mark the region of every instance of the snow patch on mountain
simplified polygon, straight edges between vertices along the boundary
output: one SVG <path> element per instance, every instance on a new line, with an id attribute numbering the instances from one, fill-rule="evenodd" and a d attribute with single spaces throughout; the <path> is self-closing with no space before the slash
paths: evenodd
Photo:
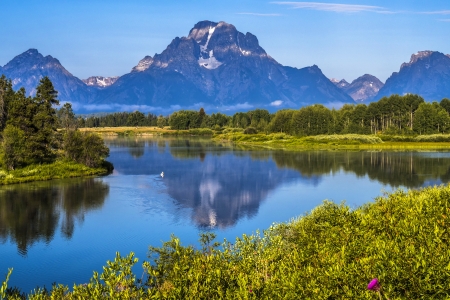
<path id="1" fill-rule="evenodd" d="M 218 61 L 214 56 L 213 50 L 208 51 L 208 46 L 211 38 L 215 31 L 216 27 L 211 26 L 208 30 L 208 34 L 207 39 L 204 45 L 200 45 L 200 52 L 201 50 L 200 56 L 198 60 L 199 65 L 205 68 L 210 70 L 215 69 L 222 65 L 222 62 Z"/>
<path id="2" fill-rule="evenodd" d="M 96 76 L 92 76 L 90 77 L 82 80 L 86 85 L 91 86 L 101 87 L 102 88 L 107 87 L 115 83 L 119 77 L 119 76 L 108 77 Z"/>
<path id="3" fill-rule="evenodd" d="M 217 27 L 210 27 L 208 31 L 208 35 L 207 40 L 204 46 L 200 45 L 200 48 L 201 52 L 207 52 L 207 50 L 210 39 L 214 32 L 216 28 Z"/>
<path id="4" fill-rule="evenodd" d="M 209 53 L 209 57 L 207 58 L 200 57 L 198 60 L 199 65 L 208 69 L 215 69 L 219 67 L 222 63 L 216 59 L 213 55 L 213 50 L 210 50 Z"/>

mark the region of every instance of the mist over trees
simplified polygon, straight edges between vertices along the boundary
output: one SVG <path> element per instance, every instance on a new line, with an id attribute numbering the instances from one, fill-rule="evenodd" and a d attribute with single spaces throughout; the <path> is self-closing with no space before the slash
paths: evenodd
<path id="1" fill-rule="evenodd" d="M 450 133 L 450 100 L 445 98 L 438 102 L 428 103 L 422 97 L 412 94 L 402 95 L 392 95 L 369 104 L 347 104 L 339 109 L 330 109 L 320 104 L 303 107 L 299 109 L 283 109 L 271 115 L 266 109 L 257 109 L 246 112 L 238 112 L 231 116 L 220 113 L 214 113 L 208 116 L 202 107 L 199 111 L 189 110 L 181 110 L 173 113 L 167 117 L 149 114 L 145 115 L 139 112 L 125 113 L 116 113 L 103 116 L 90 117 L 85 120 L 79 121 L 80 126 L 92 127 L 115 126 L 156 126 L 163 127 L 169 125 L 172 130 L 186 130 L 196 128 L 207 128 L 218 130 L 224 127 L 241 128 L 246 133 L 285 133 L 297 136 L 305 136 L 325 134 L 374 134 L 381 133 L 391 135 L 408 135 Z"/>

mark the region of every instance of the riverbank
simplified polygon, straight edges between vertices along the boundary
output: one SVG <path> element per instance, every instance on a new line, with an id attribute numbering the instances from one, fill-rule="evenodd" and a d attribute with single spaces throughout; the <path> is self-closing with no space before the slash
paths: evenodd
<path id="1" fill-rule="evenodd" d="M 64 160 L 58 160 L 50 164 L 32 165 L 22 168 L 10 171 L 0 170 L 0 185 L 15 184 L 36 181 L 44 181 L 48 180 L 78 177 L 95 176 L 105 175 L 109 173 L 113 170 L 112 164 L 108 162 L 104 162 L 102 166 L 98 168 L 91 168 L 76 162 Z"/>
<path id="2" fill-rule="evenodd" d="M 307 150 L 450 150 L 450 135 L 437 134 L 433 135 L 405 136 L 379 135 L 365 135 L 353 134 L 331 135 L 322 135 L 302 137 L 296 137 L 281 133 L 263 134 L 265 133 L 249 134 L 244 134 L 242 129 L 235 129 L 231 128 L 220 131 L 216 131 L 206 128 L 198 128 L 187 130 L 172 130 L 168 127 L 163 128 L 155 127 L 96 127 L 94 128 L 81 128 L 80 131 L 93 132 L 106 136 L 201 136 L 210 137 L 214 140 L 220 142 L 229 142 L 247 149 L 258 148 L 296 151 Z"/>
<path id="3" fill-rule="evenodd" d="M 94 132 L 106 136 L 171 136 L 211 136 L 215 133 L 211 129 L 205 128 L 198 128 L 187 130 L 172 130 L 167 127 L 163 128 L 152 126 L 142 126 L 138 127 L 105 127 L 83 128 L 78 129 L 83 132 Z"/>
<path id="4" fill-rule="evenodd" d="M 302 137 L 296 137 L 281 133 L 273 134 L 245 134 L 241 132 L 225 132 L 227 133 L 218 134 L 214 136 L 215 141 L 230 142 L 242 146 L 272 149 L 291 150 L 446 150 L 450 150 L 450 135 L 434 135 L 410 137 L 396 136 L 370 135 L 344 134 L 346 135 L 322 135 Z"/>
<path id="5" fill-rule="evenodd" d="M 378 299 L 377 293 L 366 288 L 373 278 L 377 278 L 386 297 L 392 299 L 445 299 L 450 297 L 450 279 L 448 242 L 450 238 L 450 186 L 441 186 L 409 191 L 398 190 L 352 210 L 344 204 L 335 204 L 327 201 L 307 214 L 287 223 L 274 224 L 262 234 L 244 235 L 231 243 L 225 241 L 220 248 L 214 241 L 212 232 L 201 235 L 202 249 L 195 249 L 191 246 L 182 246 L 179 239 L 174 237 L 160 248 L 150 247 L 150 256 L 153 261 L 142 263 L 146 276 L 140 282 L 141 274 L 134 274 L 131 267 L 138 262 L 133 253 L 123 258 L 117 253 L 115 260 L 107 263 L 102 274 L 95 275 L 88 284 L 75 285 L 70 292 L 68 286 L 54 285 L 52 291 L 35 290 L 32 294 L 40 299 L 62 298 L 73 299 L 88 299 L 100 294 L 105 299 L 135 299 L 139 298 L 166 299 L 219 299 L 223 298 L 262 299 Z M 9 299 L 18 299 L 10 295 Z"/>

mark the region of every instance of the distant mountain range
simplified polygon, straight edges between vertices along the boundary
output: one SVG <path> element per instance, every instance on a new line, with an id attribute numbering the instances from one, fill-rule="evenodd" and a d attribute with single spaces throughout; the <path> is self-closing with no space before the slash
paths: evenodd
<path id="1" fill-rule="evenodd" d="M 187 37 L 176 37 L 162 53 L 144 57 L 129 73 L 119 77 L 94 76 L 81 80 L 74 76 L 63 67 L 58 60 L 49 55 L 45 57 L 35 49 L 31 49 L 17 56 L 0 69 L 0 73 L 11 79 L 15 89 L 24 87 L 29 95 L 33 95 L 40 79 L 45 75 L 50 78 L 59 92 L 59 100 L 73 103 L 75 111 L 82 112 L 134 110 L 149 111 L 157 113 L 166 113 L 180 109 L 198 109 L 203 106 L 207 112 L 219 111 L 228 112 L 258 108 L 265 108 L 272 111 L 282 108 L 293 108 L 318 103 L 330 106 L 339 106 L 346 103 L 369 102 L 391 94 L 418 93 L 427 100 L 439 100 L 445 97 L 450 97 L 450 57 L 438 52 L 424 51 L 413 55 L 410 62 L 402 65 L 399 72 L 394 73 L 384 84 L 374 76 L 366 74 L 350 83 L 344 80 L 329 80 L 316 65 L 299 69 L 281 65 L 261 48 L 257 38 L 250 33 L 242 34 L 233 25 L 223 22 L 202 21 L 196 24 L 190 31 Z"/>
<path id="2" fill-rule="evenodd" d="M 335 85 L 349 95 L 354 101 L 358 102 L 362 102 L 373 99 L 377 95 L 379 91 L 384 85 L 379 79 L 372 75 L 366 74 L 362 76 L 349 83 L 344 79 L 338 81 L 332 78 L 331 80 Z"/>

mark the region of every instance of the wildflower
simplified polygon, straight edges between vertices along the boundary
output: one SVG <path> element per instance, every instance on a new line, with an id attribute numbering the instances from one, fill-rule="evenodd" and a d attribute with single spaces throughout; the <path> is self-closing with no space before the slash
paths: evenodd
<path id="1" fill-rule="evenodd" d="M 382 295 L 381 286 L 378 279 L 376 278 L 375 278 L 371 280 L 367 287 L 367 289 L 378 293 L 379 297 L 380 300 L 382 299 Z M 389 300 L 389 297 L 388 299 L 385 293 L 383 296 Z"/>
<path id="2" fill-rule="evenodd" d="M 376 291 L 380 291 L 381 287 L 377 278 L 373 278 L 375 279 L 372 279 L 370 283 L 368 284 L 367 289 L 369 290 Z"/>

